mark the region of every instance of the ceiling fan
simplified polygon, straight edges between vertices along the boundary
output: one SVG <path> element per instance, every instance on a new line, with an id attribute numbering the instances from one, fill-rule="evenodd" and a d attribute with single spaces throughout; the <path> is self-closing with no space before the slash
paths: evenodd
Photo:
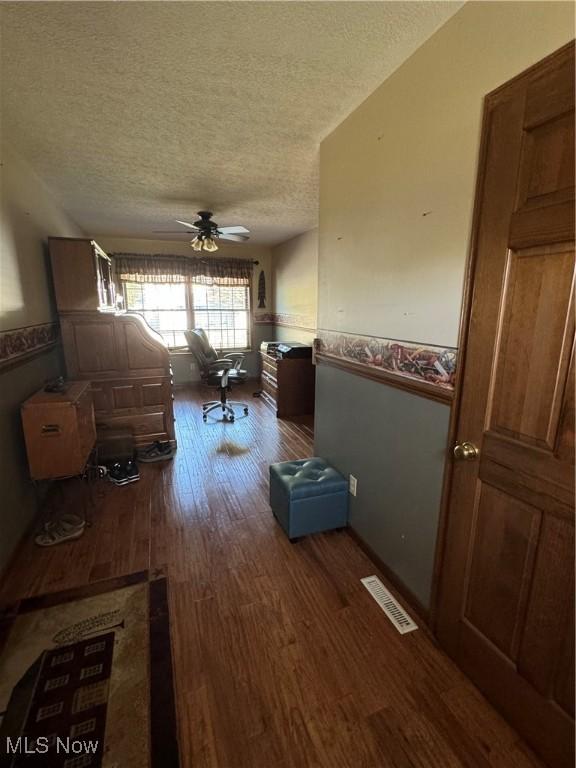
<path id="1" fill-rule="evenodd" d="M 216 222 L 212 220 L 213 213 L 210 211 L 199 211 L 197 215 L 201 217 L 193 223 L 185 222 L 187 221 L 176 220 L 177 223 L 189 228 L 189 230 L 168 231 L 164 231 L 165 234 L 175 234 L 186 235 L 195 234 L 190 244 L 195 251 L 201 251 L 203 250 L 211 252 L 218 250 L 217 239 L 241 242 L 248 240 L 249 230 L 242 226 L 234 226 L 220 227 Z"/>

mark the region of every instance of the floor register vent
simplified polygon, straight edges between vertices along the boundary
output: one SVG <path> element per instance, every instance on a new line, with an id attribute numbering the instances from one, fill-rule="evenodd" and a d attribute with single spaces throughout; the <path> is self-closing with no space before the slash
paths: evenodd
<path id="1" fill-rule="evenodd" d="M 399 633 L 404 634 L 418 629 L 417 625 L 397 602 L 379 579 L 375 576 L 369 576 L 360 580 L 388 617 Z"/>

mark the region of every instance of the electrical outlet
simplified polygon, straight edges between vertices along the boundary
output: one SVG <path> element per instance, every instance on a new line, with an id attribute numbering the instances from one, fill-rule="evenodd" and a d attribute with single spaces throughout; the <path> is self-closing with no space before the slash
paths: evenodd
<path id="1" fill-rule="evenodd" d="M 349 477 L 349 491 L 351 495 L 356 496 L 357 494 L 357 478 L 354 476 L 350 474 Z"/>

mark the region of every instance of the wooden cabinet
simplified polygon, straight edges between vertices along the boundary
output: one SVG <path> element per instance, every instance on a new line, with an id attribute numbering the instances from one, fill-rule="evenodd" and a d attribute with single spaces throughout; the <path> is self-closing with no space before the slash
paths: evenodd
<path id="1" fill-rule="evenodd" d="M 281 418 L 299 415 L 312 414 L 314 410 L 315 380 L 314 367 L 310 358 L 291 359 L 287 358 L 277 359 L 271 355 L 260 352 L 262 368 L 261 379 L 262 399 L 276 411 L 277 416 Z"/>
<path id="2" fill-rule="evenodd" d="M 35 480 L 51 479 L 82 474 L 96 440 L 95 421 L 90 382 L 69 382 L 64 393 L 48 393 L 42 390 L 30 397 L 22 406 L 21 411 L 30 475 Z"/>
<path id="3" fill-rule="evenodd" d="M 73 238 L 50 238 L 49 242 L 52 272 L 58 312 L 96 310 L 114 310 L 116 302 L 113 261 L 93 240 Z"/>
<path id="4" fill-rule="evenodd" d="M 139 314 L 114 311 L 114 262 L 92 240 L 50 238 L 50 249 L 67 373 L 70 379 L 89 381 L 93 395 L 98 439 L 103 442 L 115 429 L 130 430 L 137 446 L 148 445 L 157 440 L 175 442 L 173 408 L 172 378 L 168 348 L 161 336 L 153 330 Z"/>

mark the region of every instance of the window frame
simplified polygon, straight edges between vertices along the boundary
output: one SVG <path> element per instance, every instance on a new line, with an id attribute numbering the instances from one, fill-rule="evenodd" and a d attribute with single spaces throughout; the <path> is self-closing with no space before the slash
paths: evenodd
<path id="1" fill-rule="evenodd" d="M 247 306 L 245 310 L 227 310 L 231 311 L 245 311 L 247 316 L 246 330 L 247 338 L 247 346 L 242 347 L 236 346 L 214 347 L 217 351 L 226 352 L 251 352 L 254 335 L 251 284 L 242 285 L 218 286 L 220 288 L 243 288 L 246 292 Z M 207 285 L 200 280 L 196 282 L 192 280 L 181 283 L 165 283 L 169 285 L 183 285 L 185 298 L 185 310 L 174 310 L 178 311 L 186 311 L 188 329 L 196 328 L 193 293 L 194 285 Z M 145 312 L 154 312 L 172 311 L 170 307 L 149 309 L 132 309 L 128 307 L 127 294 L 126 288 L 128 284 L 141 285 L 155 285 L 153 281 L 132 281 L 121 281 L 121 292 L 124 299 L 124 307 L 127 312 L 140 314 L 146 322 Z M 183 345 L 171 346 L 160 331 L 153 330 L 163 338 L 168 347 L 170 354 L 187 354 L 189 350 Z M 179 330 L 171 329 L 167 332 L 172 334 L 183 333 Z M 210 310 L 198 310 L 204 312 Z M 225 312 L 221 309 L 216 311 Z"/>

